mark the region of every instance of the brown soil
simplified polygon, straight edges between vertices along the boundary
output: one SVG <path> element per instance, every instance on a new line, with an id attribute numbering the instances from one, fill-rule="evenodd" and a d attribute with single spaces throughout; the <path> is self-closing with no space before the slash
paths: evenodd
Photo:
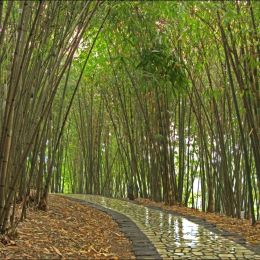
<path id="1" fill-rule="evenodd" d="M 18 226 L 18 233 L 16 238 L 12 240 L 6 236 L 0 236 L 0 259 L 14 259 L 21 258 L 25 259 L 29 258 L 48 259 L 52 258 L 67 259 L 87 259 L 134 259 L 131 242 L 120 232 L 117 224 L 113 221 L 111 217 L 97 210 L 62 197 L 51 195 L 49 197 L 49 210 L 45 212 L 33 209 L 29 209 L 27 214 L 27 219 Z"/>
<path id="2" fill-rule="evenodd" d="M 255 245 L 260 246 L 260 221 L 254 226 L 251 225 L 249 220 L 243 219 L 239 219 L 228 217 L 224 215 L 213 213 L 202 212 L 198 210 L 176 205 L 172 206 L 168 206 L 163 203 L 155 202 L 148 199 L 139 198 L 134 201 L 143 205 L 154 206 L 167 210 L 171 210 L 184 215 L 197 217 L 211 223 L 215 224 L 219 229 L 239 234 L 246 240 L 250 243 Z"/>

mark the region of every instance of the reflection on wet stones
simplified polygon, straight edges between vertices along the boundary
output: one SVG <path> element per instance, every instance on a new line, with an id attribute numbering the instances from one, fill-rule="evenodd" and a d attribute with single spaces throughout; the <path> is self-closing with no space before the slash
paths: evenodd
<path id="1" fill-rule="evenodd" d="M 74 194 L 69 196 L 100 205 L 123 214 L 132 219 L 136 224 L 149 239 L 163 258 L 178 259 L 260 259 L 260 256 L 239 244 L 236 243 L 228 239 L 228 236 L 221 236 L 214 233 L 199 225 L 179 216 L 175 216 L 172 214 L 163 212 L 156 209 L 152 209 L 125 201 L 98 196 L 88 195 L 76 195 Z"/>

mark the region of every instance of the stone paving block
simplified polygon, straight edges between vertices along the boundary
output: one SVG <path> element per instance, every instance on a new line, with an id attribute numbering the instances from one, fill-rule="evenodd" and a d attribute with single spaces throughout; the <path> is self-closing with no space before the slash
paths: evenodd
<path id="1" fill-rule="evenodd" d="M 193 252 L 192 250 L 192 254 L 196 256 L 203 256 L 203 253 L 201 252 Z"/>
<path id="2" fill-rule="evenodd" d="M 202 259 L 207 260 L 205 259 L 209 260 L 212 260 L 219 259 L 219 257 L 211 255 L 212 256 L 203 256 L 199 259 Z"/>
<path id="3" fill-rule="evenodd" d="M 184 254 L 185 253 L 187 253 L 191 252 L 191 248 L 187 248 L 183 249 Z"/>
<path id="4" fill-rule="evenodd" d="M 219 257 L 224 258 L 231 258 L 235 256 L 232 254 L 219 254 Z"/>
<path id="5" fill-rule="evenodd" d="M 245 253 L 243 254 L 250 255 L 255 255 L 254 252 L 252 252 L 248 250 L 243 252 Z"/>
<path id="6" fill-rule="evenodd" d="M 178 253 L 174 252 L 173 256 L 184 256 L 184 253 Z"/>

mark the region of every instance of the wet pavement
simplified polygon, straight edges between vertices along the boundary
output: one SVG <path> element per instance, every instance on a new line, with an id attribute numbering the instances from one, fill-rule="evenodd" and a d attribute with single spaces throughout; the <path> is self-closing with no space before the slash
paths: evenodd
<path id="1" fill-rule="evenodd" d="M 248 259 L 260 259 L 260 255 L 244 246 L 233 241 L 224 236 L 215 233 L 201 225 L 192 222 L 180 216 L 177 216 L 172 213 L 168 213 L 158 209 L 149 208 L 144 206 L 121 200 L 92 195 L 88 195 L 70 194 L 69 197 L 79 199 L 106 208 L 124 215 L 133 221 L 140 230 L 142 231 L 155 247 L 161 257 L 165 259 Z"/>

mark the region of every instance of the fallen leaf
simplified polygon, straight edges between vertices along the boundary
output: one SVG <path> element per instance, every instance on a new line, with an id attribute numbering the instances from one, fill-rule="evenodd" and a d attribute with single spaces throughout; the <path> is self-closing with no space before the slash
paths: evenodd
<path id="1" fill-rule="evenodd" d="M 52 247 L 58 255 L 62 256 L 62 254 L 56 247 L 52 246 Z"/>

